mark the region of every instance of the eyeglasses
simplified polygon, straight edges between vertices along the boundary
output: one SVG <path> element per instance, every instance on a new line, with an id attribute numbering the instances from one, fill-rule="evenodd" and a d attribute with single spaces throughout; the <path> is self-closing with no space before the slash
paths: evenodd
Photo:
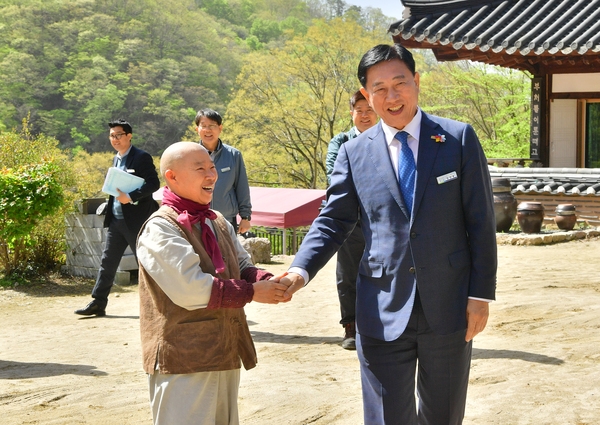
<path id="1" fill-rule="evenodd" d="M 209 130 L 214 131 L 218 129 L 219 127 L 219 125 L 212 125 L 204 126 L 200 125 L 197 127 L 201 130 Z"/>
<path id="2" fill-rule="evenodd" d="M 117 134 L 110 134 L 109 137 L 111 139 L 120 140 L 120 138 L 124 135 L 129 134 L 127 133 L 119 133 Z"/>

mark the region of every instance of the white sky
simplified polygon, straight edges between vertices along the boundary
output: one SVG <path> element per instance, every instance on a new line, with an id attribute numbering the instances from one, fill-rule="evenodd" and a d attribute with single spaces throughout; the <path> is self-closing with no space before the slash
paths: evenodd
<path id="1" fill-rule="evenodd" d="M 370 7 L 377 8 L 381 9 L 384 14 L 388 16 L 396 18 L 398 20 L 402 19 L 401 18 L 403 8 L 402 4 L 400 0 L 345 0 L 347 4 L 360 6 L 363 7 Z"/>

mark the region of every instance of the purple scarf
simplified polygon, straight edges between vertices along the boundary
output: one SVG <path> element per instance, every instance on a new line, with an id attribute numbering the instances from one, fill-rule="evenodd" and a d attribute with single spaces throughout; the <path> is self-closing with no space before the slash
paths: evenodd
<path id="1" fill-rule="evenodd" d="M 169 206 L 178 214 L 177 221 L 183 226 L 191 232 L 194 224 L 200 222 L 201 227 L 202 241 L 206 250 L 212 261 L 217 273 L 221 273 L 225 271 L 225 265 L 214 233 L 206 223 L 205 219 L 215 220 L 217 217 L 216 213 L 209 209 L 209 205 L 202 205 L 196 202 L 181 197 L 173 192 L 168 187 L 164 187 L 162 204 Z"/>

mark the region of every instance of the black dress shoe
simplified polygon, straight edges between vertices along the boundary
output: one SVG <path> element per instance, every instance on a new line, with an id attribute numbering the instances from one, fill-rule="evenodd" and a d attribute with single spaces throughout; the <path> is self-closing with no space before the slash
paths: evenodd
<path id="1" fill-rule="evenodd" d="M 80 315 L 89 316 L 93 315 L 100 316 L 105 316 L 105 306 L 103 306 L 99 305 L 97 301 L 93 299 L 85 308 L 76 310 L 74 313 Z"/>
<path id="2" fill-rule="evenodd" d="M 344 325 L 345 330 L 345 334 L 342 343 L 342 348 L 349 350 L 356 350 L 356 343 L 355 339 L 356 337 L 356 333 L 355 322 Z"/>

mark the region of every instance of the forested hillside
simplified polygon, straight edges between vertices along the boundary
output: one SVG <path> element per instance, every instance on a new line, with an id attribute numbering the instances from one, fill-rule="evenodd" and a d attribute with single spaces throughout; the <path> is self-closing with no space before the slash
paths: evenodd
<path id="1" fill-rule="evenodd" d="M 16 0 L 0 0 L 0 131 L 15 129 L 28 116 L 30 131 L 58 138 L 61 148 L 81 147 L 90 153 L 109 150 L 106 123 L 117 116 L 128 119 L 134 126 L 134 143 L 157 155 L 168 145 L 183 138 L 198 108 L 210 107 L 224 113 L 232 97 L 242 65 L 251 54 L 277 49 L 296 36 L 303 36 L 316 21 L 328 22 L 335 18 L 353 22 L 365 32 L 382 41 L 390 41 L 385 30 L 393 20 L 382 15 L 379 9 L 352 7 L 340 0 Z"/>
<path id="2" fill-rule="evenodd" d="M 20 211 L 37 214 L 45 210 L 48 215 L 30 230 L 0 237 L 0 246 L 9 247 L 16 262 L 3 268 L 30 272 L 64 263 L 64 217 L 80 199 L 101 196 L 102 180 L 114 152 L 109 142 L 107 124 L 112 118 L 125 118 L 134 125 L 133 143 L 154 155 L 156 160 L 167 146 L 181 140 L 199 140 L 192 125 L 197 109 L 212 108 L 224 115 L 222 140 L 242 150 L 251 186 L 326 188 L 325 158 L 330 138 L 351 127 L 348 99 L 359 87 L 356 72 L 361 56 L 373 45 L 392 42 L 387 30 L 394 19 L 385 17 L 379 9 L 350 6 L 342 0 L 0 0 L 0 175 L 5 177 L 7 192 L 21 203 L 3 202 L 13 215 L 8 224 L 30 217 Z M 525 73 L 468 62 L 438 63 L 430 51 L 413 50 L 420 78 L 420 106 L 426 111 L 471 123 L 479 136 L 486 154 L 491 157 L 524 157 L 528 154 L 530 79 Z M 50 213 L 28 192 L 16 193 L 12 178 L 27 180 L 36 168 L 57 170 L 45 177 L 61 185 L 64 201 L 59 212 Z"/>

